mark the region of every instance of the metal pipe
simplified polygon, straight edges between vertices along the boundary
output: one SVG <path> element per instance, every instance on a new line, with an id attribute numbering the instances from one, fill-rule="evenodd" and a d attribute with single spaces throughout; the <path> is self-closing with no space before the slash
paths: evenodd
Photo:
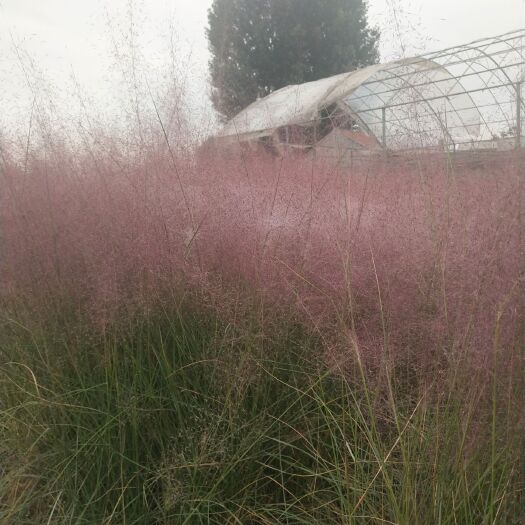
<path id="1" fill-rule="evenodd" d="M 387 148 L 386 129 L 386 108 L 384 105 L 382 108 L 382 143 L 383 147 L 386 151 Z"/>
<path id="2" fill-rule="evenodd" d="M 521 112 L 522 101 L 521 90 L 522 82 L 518 81 L 516 84 L 516 149 L 520 150 L 521 146 L 522 122 L 521 123 L 522 117 L 522 110 Z"/>

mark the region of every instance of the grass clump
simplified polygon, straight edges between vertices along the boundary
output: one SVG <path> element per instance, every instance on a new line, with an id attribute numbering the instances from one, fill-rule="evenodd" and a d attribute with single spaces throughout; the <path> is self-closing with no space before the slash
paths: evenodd
<path id="1" fill-rule="evenodd" d="M 263 322 L 264 316 L 246 315 L 242 326 L 226 323 L 201 304 L 185 299 L 175 307 L 141 315 L 96 334 L 86 322 L 21 321 L 6 315 L 1 328 L 0 424 L 1 444 L 0 522 L 4 523 L 249 524 L 496 523 L 517 524 L 523 521 L 521 441 L 512 397 L 495 375 L 489 385 L 470 380 L 468 386 L 450 371 L 433 381 L 411 381 L 385 363 L 372 372 L 361 363 L 358 347 L 344 367 L 326 364 L 324 342 L 290 318 Z"/>

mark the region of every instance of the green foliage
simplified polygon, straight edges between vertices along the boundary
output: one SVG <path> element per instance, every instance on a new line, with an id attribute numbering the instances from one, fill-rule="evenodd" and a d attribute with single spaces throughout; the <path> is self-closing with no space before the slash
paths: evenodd
<path id="1" fill-rule="evenodd" d="M 215 0 L 209 12 L 208 38 L 212 57 L 210 63 L 211 77 L 213 88 L 212 99 L 218 112 L 226 118 L 230 118 L 259 97 L 263 97 L 275 90 L 288 85 L 311 81 L 356 69 L 376 62 L 378 58 L 377 45 L 379 33 L 368 26 L 366 2 L 361 0 Z"/>
<path id="2" fill-rule="evenodd" d="M 137 318 L 98 336 L 78 322 L 68 327 L 59 319 L 38 325 L 9 317 L 1 327 L 0 409 L 0 523 L 5 524 L 218 524 L 423 524 L 523 523 L 523 465 L 518 451 L 523 444 L 509 401 L 504 369 L 488 390 L 485 384 L 460 380 L 457 369 L 439 386 L 409 381 L 398 371 L 383 370 L 382 380 L 372 387 L 358 361 L 344 372 L 327 367 L 318 354 L 323 343 L 288 318 L 269 327 L 248 318 L 238 327 L 223 323 L 186 302 L 178 308 Z"/>

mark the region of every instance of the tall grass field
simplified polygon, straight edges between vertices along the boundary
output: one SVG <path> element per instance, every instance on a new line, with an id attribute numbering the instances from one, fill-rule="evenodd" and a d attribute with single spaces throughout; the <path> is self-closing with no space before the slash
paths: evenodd
<path id="1" fill-rule="evenodd" d="M 122 111 L 114 126 L 104 124 L 77 88 L 78 108 L 64 119 L 65 108 L 54 104 L 32 61 L 18 49 L 17 56 L 31 92 L 32 107 L 22 134 L 0 134 L 0 525 L 524 525 L 525 515 L 525 172 L 521 152 L 414 153 L 356 157 L 350 162 L 327 161 L 314 155 L 289 152 L 280 157 L 248 148 L 225 148 L 200 140 L 205 133 L 182 106 L 185 72 L 161 71 L 178 79 L 158 98 L 159 83 L 145 82 L 131 17 L 129 38 L 115 42 L 116 72 L 122 71 Z"/>
<path id="2" fill-rule="evenodd" d="M 516 156 L 465 162 L 439 154 L 370 159 L 346 168 L 298 156 L 273 157 L 246 153 L 236 157 L 210 151 L 184 156 L 163 140 L 150 142 L 139 153 L 104 142 L 101 148 L 47 143 L 30 156 L 4 156 L 1 167 L 0 462 L 0 523 L 5 524 L 495 524 L 518 525 L 525 522 L 524 389 L 523 175 Z"/>

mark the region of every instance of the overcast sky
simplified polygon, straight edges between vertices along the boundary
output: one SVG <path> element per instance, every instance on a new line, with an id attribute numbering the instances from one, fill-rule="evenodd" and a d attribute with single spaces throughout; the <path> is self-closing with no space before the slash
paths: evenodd
<path id="1" fill-rule="evenodd" d="M 66 94 L 73 74 L 78 83 L 96 102 L 110 100 L 118 90 L 113 77 L 120 45 L 129 37 L 129 0 L 0 0 L 0 77 L 4 85 L 0 91 L 2 107 L 10 107 L 14 115 L 22 116 L 30 110 L 30 97 L 24 99 L 24 90 L 19 87 L 25 80 L 22 64 L 31 57 L 40 75 Z M 434 50 L 525 27 L 525 0 L 369 0 L 370 21 L 382 30 L 381 54 L 383 60 Z M 176 49 L 191 91 L 191 102 L 201 114 L 211 113 L 206 85 L 208 54 L 205 33 L 208 9 L 213 0 L 134 0 L 133 18 L 141 63 L 146 66 L 147 75 L 162 77 L 165 72 L 165 63 L 170 57 L 169 47 Z"/>

